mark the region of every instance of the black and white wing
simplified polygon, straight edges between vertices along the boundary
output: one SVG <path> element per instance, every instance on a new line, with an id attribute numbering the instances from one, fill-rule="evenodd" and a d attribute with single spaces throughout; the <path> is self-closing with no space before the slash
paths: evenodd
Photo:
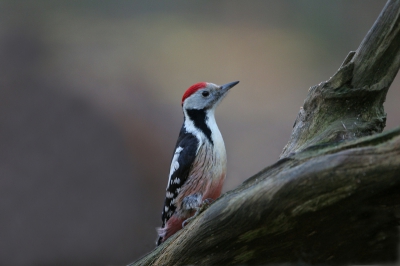
<path id="1" fill-rule="evenodd" d="M 163 227 L 169 219 L 174 213 L 176 209 L 176 198 L 180 192 L 181 188 L 186 181 L 188 177 L 191 168 L 196 156 L 196 153 L 198 149 L 199 141 L 193 134 L 186 132 L 186 131 L 183 125 L 177 141 L 176 146 L 171 163 L 169 178 L 166 191 L 166 196 L 164 206 L 162 213 L 162 217 Z"/>

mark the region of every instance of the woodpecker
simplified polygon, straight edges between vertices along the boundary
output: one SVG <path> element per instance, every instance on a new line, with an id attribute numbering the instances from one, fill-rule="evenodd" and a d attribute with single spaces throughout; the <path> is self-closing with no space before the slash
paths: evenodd
<path id="1" fill-rule="evenodd" d="M 236 81 L 220 86 L 212 83 L 204 82 L 197 83 L 188 88 L 183 95 L 181 104 L 183 109 L 184 119 L 175 148 L 172 158 L 166 192 L 166 196 L 161 216 L 162 222 L 162 227 L 157 229 L 159 237 L 156 244 L 159 245 L 183 227 L 183 223 L 188 219 L 193 216 L 205 200 L 214 200 L 220 196 L 223 184 L 226 174 L 226 152 L 224 142 L 222 136 L 216 123 L 214 114 L 217 106 L 226 95 L 229 90 L 240 82 Z"/>

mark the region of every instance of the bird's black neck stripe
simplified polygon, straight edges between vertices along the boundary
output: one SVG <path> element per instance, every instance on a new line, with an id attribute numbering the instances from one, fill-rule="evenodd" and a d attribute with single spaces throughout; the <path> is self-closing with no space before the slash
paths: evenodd
<path id="1" fill-rule="evenodd" d="M 195 109 L 186 109 L 187 113 L 189 117 L 194 123 L 195 127 L 202 131 L 212 144 L 213 142 L 211 136 L 212 133 L 211 130 L 206 123 L 207 116 L 206 115 L 206 110 L 204 109 L 199 109 L 201 110 Z"/>

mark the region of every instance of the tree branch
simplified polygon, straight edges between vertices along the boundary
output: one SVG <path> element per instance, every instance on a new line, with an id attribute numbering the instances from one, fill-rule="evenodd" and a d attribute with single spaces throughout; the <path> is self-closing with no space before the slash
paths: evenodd
<path id="1" fill-rule="evenodd" d="M 292 262 L 325 263 L 359 263 L 392 262 L 397 259 L 397 244 L 399 239 L 396 226 L 400 218 L 400 128 L 388 132 L 376 134 L 384 129 L 386 116 L 383 107 L 386 94 L 400 66 L 400 0 L 393 0 L 388 3 L 356 52 L 351 52 L 335 75 L 327 81 L 311 88 L 294 126 L 291 138 L 282 153 L 281 160 L 250 178 L 236 189 L 223 195 L 195 219 L 160 246 L 132 265 L 180 265 L 197 264 L 201 265 L 216 264 L 221 265 L 258 264 Z"/>
<path id="2" fill-rule="evenodd" d="M 400 53 L 400 2 L 395 0 L 387 3 L 377 20 L 364 39 L 356 52 L 350 52 L 338 71 L 328 80 L 310 88 L 309 93 L 297 117 L 291 137 L 281 154 L 281 158 L 287 157 L 292 153 L 298 152 L 310 146 L 322 143 L 353 139 L 374 134 L 382 131 L 385 126 L 386 116 L 383 106 L 387 92 L 399 69 Z"/>

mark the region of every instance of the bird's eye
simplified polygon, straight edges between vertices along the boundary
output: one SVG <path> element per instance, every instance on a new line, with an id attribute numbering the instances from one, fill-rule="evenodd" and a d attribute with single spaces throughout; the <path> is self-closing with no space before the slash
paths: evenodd
<path id="1" fill-rule="evenodd" d="M 202 94 L 203 97 L 208 97 L 209 95 L 209 91 L 203 91 Z"/>

